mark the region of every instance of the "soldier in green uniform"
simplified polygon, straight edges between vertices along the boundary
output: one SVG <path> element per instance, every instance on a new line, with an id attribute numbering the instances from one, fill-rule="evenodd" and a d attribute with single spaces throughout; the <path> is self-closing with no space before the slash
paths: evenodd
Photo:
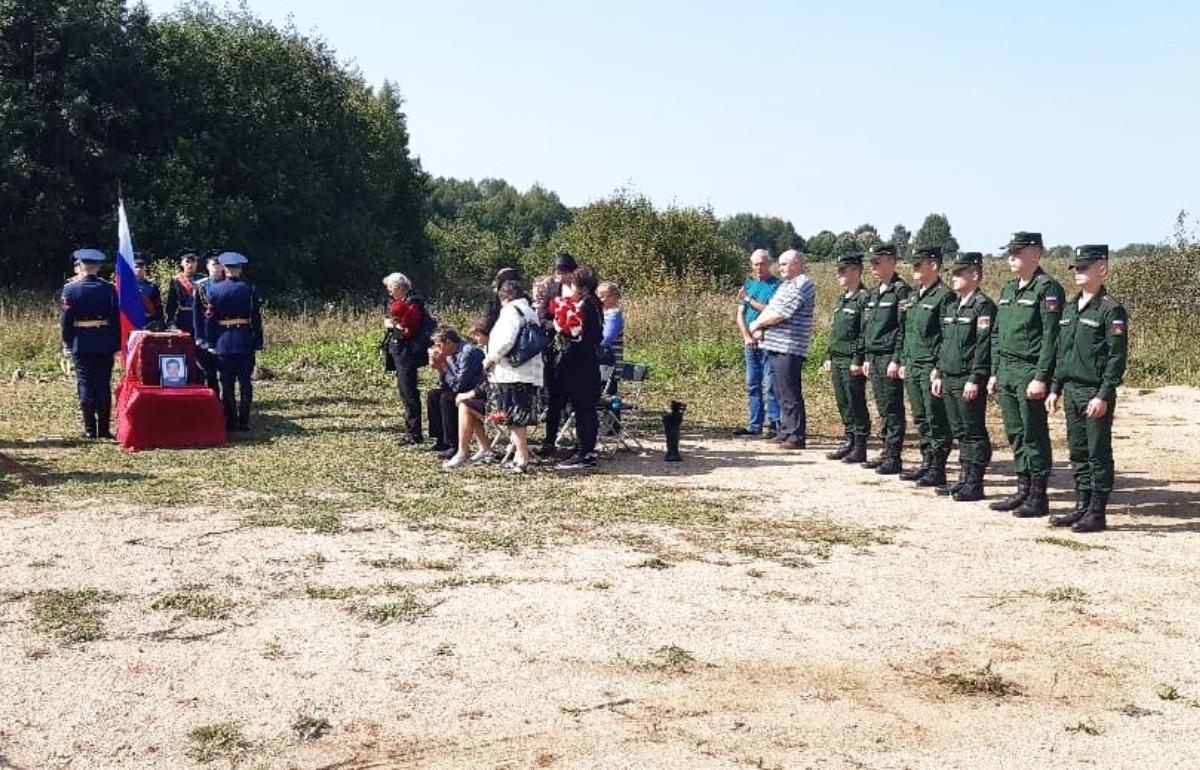
<path id="1" fill-rule="evenodd" d="M 988 383 L 988 394 L 998 396 L 1007 438 L 1013 451 L 1017 485 L 1015 494 L 990 504 L 991 510 L 1008 511 L 1021 518 L 1049 515 L 1046 488 L 1052 465 L 1051 445 L 1044 402 L 1054 370 L 1059 323 L 1065 302 L 1062 286 L 1041 269 L 1040 261 L 1044 251 L 1041 233 L 1016 232 L 1006 248 L 1010 270 L 1018 276 L 1004 285 L 999 300 L 993 338 L 992 375 Z"/>
<path id="2" fill-rule="evenodd" d="M 1057 360 L 1050 394 L 1046 401 L 1046 412 L 1054 412 L 1061 403 L 1065 410 L 1070 457 L 1076 489 L 1076 505 L 1073 513 L 1050 518 L 1051 526 L 1070 526 L 1074 532 L 1098 532 L 1106 528 L 1106 506 L 1114 483 L 1114 466 L 1112 450 L 1112 424 L 1117 388 L 1121 383 L 1127 363 L 1128 324 L 1126 311 L 1118 300 L 1106 291 L 1104 283 L 1107 276 L 1109 250 L 1107 245 L 1080 246 L 1072 264 L 1076 284 L 1081 292 L 1066 307 L 1057 344 Z"/>
<path id="3" fill-rule="evenodd" d="M 847 254 L 837 260 L 837 280 L 844 293 L 838 297 L 832 318 L 827 355 L 824 365 L 825 372 L 831 373 L 836 402 L 845 431 L 844 442 L 838 449 L 827 454 L 828 459 L 860 464 L 866 460 L 866 444 L 870 431 L 870 419 L 866 401 L 866 379 L 863 373 L 862 318 L 869 292 L 862 284 L 862 254 Z"/>
<path id="4" fill-rule="evenodd" d="M 938 494 L 951 494 L 956 501 L 975 501 L 983 498 L 983 478 L 993 450 L 986 423 L 987 393 L 986 385 L 991 371 L 991 340 L 996 311 L 996 304 L 977 288 L 982 279 L 982 253 L 968 252 L 959 255 L 952 264 L 954 300 L 942 318 L 943 332 L 936 370 L 933 375 L 932 393 L 944 401 L 954 436 L 959 440 L 960 477 L 956 484 L 938 487 Z"/>
<path id="5" fill-rule="evenodd" d="M 920 486 L 944 486 L 946 482 L 946 461 L 952 445 L 952 435 L 943 400 L 932 394 L 932 377 L 942 339 L 942 319 L 955 300 L 955 294 L 940 279 L 942 252 L 939 246 L 916 248 L 910 260 L 917 285 L 902 305 L 903 320 L 905 329 L 900 374 L 908 394 L 913 420 L 917 429 L 922 457 L 921 465 L 900 474 L 901 479 L 915 482 Z"/>
<path id="6" fill-rule="evenodd" d="M 902 323 L 901 304 L 909 295 L 909 286 L 896 273 L 897 250 L 893 244 L 881 244 L 874 247 L 871 254 L 871 269 L 879 284 L 869 291 L 862 321 L 863 328 L 864 376 L 870 379 L 881 424 L 882 450 L 878 457 L 863 463 L 863 467 L 872 468 L 879 474 L 889 475 L 901 473 L 901 456 L 905 427 L 903 383 L 900 377 L 900 361 L 905 331 Z"/>

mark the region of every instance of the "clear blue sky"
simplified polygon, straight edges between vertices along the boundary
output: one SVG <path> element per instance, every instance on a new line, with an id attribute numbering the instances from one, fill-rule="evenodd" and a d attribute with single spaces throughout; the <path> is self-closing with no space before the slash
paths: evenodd
<path id="1" fill-rule="evenodd" d="M 504 178 L 522 189 L 537 181 L 578 206 L 629 184 L 660 204 L 709 205 L 721 216 L 744 211 L 787 217 L 803 235 L 873 223 L 886 238 L 897 221 L 916 231 L 927 212 L 945 212 L 963 248 L 992 251 L 1015 229 L 1041 230 L 1049 243 L 1158 241 L 1168 236 L 1180 208 L 1200 214 L 1200 3 L 1193 0 L 946 2 L 631 2 L 405 2 L 393 0 L 247 0 L 255 14 L 321 36 L 374 85 L 391 79 L 405 96 L 414 152 L 434 175 Z M 177 8 L 180 0 L 148 0 L 155 13 Z"/>

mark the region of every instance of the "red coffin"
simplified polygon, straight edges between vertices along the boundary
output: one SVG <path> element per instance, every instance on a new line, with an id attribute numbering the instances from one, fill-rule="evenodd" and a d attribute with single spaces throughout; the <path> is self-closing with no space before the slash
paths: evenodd
<path id="1" fill-rule="evenodd" d="M 224 413 L 220 402 L 211 390 L 202 385 L 191 337 L 180 332 L 151 333 L 143 332 L 131 336 L 128 364 L 116 392 L 117 440 L 126 452 L 154 448 L 179 448 L 223 445 L 226 440 Z M 186 387 L 160 387 L 159 355 L 182 356 L 186 362 Z"/>

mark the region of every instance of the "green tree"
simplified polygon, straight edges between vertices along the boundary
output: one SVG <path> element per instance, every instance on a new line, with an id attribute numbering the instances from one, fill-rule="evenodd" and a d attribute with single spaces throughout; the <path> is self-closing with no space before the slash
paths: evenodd
<path id="1" fill-rule="evenodd" d="M 808 253 L 817 261 L 830 258 L 834 255 L 834 249 L 837 242 L 837 235 L 828 230 L 824 230 L 808 239 L 807 245 Z"/>
<path id="2" fill-rule="evenodd" d="M 902 224 L 898 224 L 893 227 L 890 243 L 896 247 L 897 251 L 898 259 L 903 260 L 907 258 L 910 252 L 910 244 L 912 236 L 911 232 Z"/>
<path id="3" fill-rule="evenodd" d="M 944 254 L 948 255 L 959 251 L 959 244 L 952 234 L 950 224 L 947 217 L 940 213 L 932 213 L 927 216 L 917 234 L 913 244 L 913 248 L 921 248 L 933 246 L 940 246 Z"/>
<path id="4" fill-rule="evenodd" d="M 874 246 L 882 242 L 876 227 L 868 223 L 864 223 L 855 229 L 854 234 L 862 252 L 867 252 Z"/>
<path id="5" fill-rule="evenodd" d="M 720 221 L 720 234 L 740 251 L 748 254 L 759 248 L 767 249 L 774 257 L 787 250 L 795 248 L 800 249 L 804 248 L 804 241 L 796 232 L 791 222 L 777 217 L 764 217 L 751 213 L 740 213 Z"/>

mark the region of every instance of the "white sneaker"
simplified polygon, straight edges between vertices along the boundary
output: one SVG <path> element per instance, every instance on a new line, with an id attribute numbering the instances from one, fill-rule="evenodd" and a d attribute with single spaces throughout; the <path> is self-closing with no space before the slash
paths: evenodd
<path id="1" fill-rule="evenodd" d="M 451 470 L 460 467 L 468 461 L 465 455 L 457 454 L 448 460 L 442 463 L 443 470 Z"/>
<path id="2" fill-rule="evenodd" d="M 488 463 L 493 461 L 491 451 L 490 449 L 486 450 L 480 450 L 471 455 L 468 461 L 473 464 L 482 463 Z"/>

